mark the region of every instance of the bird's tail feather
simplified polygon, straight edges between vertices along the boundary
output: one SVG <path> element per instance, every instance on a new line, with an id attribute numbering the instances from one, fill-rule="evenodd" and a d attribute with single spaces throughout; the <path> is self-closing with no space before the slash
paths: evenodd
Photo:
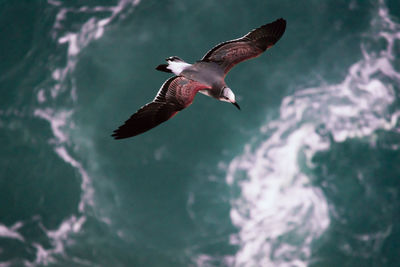
<path id="1" fill-rule="evenodd" d="M 168 67 L 168 64 L 161 64 L 157 66 L 156 69 L 156 70 L 169 73 L 172 73 L 172 71 L 166 67 Z"/>

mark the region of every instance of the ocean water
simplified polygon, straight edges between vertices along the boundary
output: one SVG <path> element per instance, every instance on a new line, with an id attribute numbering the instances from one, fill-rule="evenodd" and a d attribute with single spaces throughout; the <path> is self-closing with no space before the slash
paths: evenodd
<path id="1" fill-rule="evenodd" d="M 240 267 L 291 266 L 400 266 L 400 3 L 394 0 L 256 1 L 167 0 L 49 1 L 0 1 L 0 143 L 0 267 L 23 266 L 235 266 Z M 153 70 L 167 57 L 175 55 L 191 62 L 199 59 L 213 46 L 223 41 L 240 37 L 252 29 L 281 17 L 287 19 L 287 30 L 279 42 L 259 58 L 239 64 L 228 75 L 226 81 L 235 93 L 242 110 L 201 95 L 197 96 L 192 106 L 166 123 L 140 136 L 118 141 L 112 139 L 109 134 L 142 105 L 152 100 L 161 85 L 170 75 Z"/>

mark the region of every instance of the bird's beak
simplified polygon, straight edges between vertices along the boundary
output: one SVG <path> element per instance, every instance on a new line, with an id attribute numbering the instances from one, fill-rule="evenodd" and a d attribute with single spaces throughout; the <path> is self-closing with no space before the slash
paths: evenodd
<path id="1" fill-rule="evenodd" d="M 233 105 L 240 110 L 240 107 L 237 102 L 232 102 Z"/>

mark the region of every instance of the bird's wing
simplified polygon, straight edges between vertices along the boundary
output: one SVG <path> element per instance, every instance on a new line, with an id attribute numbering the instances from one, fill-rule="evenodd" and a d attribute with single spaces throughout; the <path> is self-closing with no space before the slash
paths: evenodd
<path id="1" fill-rule="evenodd" d="M 135 136 L 151 129 L 171 118 L 178 112 L 191 104 L 196 94 L 199 90 L 207 88 L 207 86 L 180 76 L 174 76 L 166 81 L 161 87 L 153 101 L 143 106 L 135 113 L 122 125 L 117 129 L 116 129 L 112 135 L 116 139 L 121 139 Z"/>
<path id="2" fill-rule="evenodd" d="M 274 45 L 281 37 L 285 31 L 286 27 L 286 21 L 281 18 L 271 23 L 267 24 L 251 31 L 241 38 L 221 43 L 216 46 L 206 53 L 206 54 L 202 59 L 202 61 L 209 61 L 214 62 L 221 66 L 224 70 L 225 76 L 233 66 L 245 60 L 253 58 L 258 56 L 266 50 Z"/>

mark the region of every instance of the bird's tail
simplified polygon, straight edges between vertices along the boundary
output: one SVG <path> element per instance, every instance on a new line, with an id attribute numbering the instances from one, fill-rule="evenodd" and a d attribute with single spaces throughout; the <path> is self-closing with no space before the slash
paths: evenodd
<path id="1" fill-rule="evenodd" d="M 166 67 L 168 67 L 168 64 L 161 64 L 157 66 L 156 69 L 156 70 L 169 73 L 172 73 L 172 71 Z"/>
<path id="2" fill-rule="evenodd" d="M 180 58 L 176 56 L 171 56 L 173 57 L 168 57 L 166 60 L 168 64 L 162 64 L 157 66 L 156 69 L 157 70 L 169 73 L 173 73 L 176 75 L 180 75 L 181 72 L 187 68 L 191 66 L 191 64 L 189 64 L 184 61 Z"/>

